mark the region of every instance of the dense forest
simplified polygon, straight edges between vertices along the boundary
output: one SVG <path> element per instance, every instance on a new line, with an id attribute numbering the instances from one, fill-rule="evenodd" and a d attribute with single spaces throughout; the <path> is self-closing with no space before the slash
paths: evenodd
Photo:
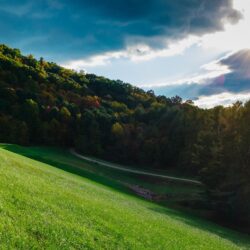
<path id="1" fill-rule="evenodd" d="M 184 101 L 178 96 L 170 98 L 163 96 L 156 96 L 153 91 L 146 91 L 118 80 L 111 80 L 91 74 L 66 69 L 43 59 L 37 60 L 31 55 L 23 56 L 18 49 L 12 49 L 4 45 L 0 45 L 0 142 L 13 143 L 25 145 L 44 145 L 72 147 L 85 154 L 92 155 L 112 161 L 146 167 L 177 170 L 187 174 L 198 176 L 206 186 L 211 205 L 222 216 L 235 223 L 246 224 L 250 225 L 250 102 L 243 104 L 239 102 L 227 108 L 220 106 L 210 109 L 201 109 L 193 105 L 192 101 Z"/>

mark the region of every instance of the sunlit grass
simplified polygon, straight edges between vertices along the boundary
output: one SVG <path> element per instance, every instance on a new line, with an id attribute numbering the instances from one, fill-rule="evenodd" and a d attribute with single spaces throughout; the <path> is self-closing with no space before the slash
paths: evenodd
<path id="1" fill-rule="evenodd" d="M 235 249 L 250 248 L 250 240 L 235 232 L 217 226 L 202 220 L 191 218 L 178 212 L 141 200 L 117 190 L 115 186 L 109 187 L 88 179 L 64 171 L 51 166 L 5 150 L 0 148 L 0 249 L 118 249 Z"/>

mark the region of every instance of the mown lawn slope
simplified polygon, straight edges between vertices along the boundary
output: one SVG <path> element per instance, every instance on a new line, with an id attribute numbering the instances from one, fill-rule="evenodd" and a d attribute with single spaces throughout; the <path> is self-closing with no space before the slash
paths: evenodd
<path id="1" fill-rule="evenodd" d="M 242 235 L 199 219 L 192 218 L 180 213 L 137 198 L 97 183 L 86 178 L 74 175 L 54 167 L 5 150 L 0 148 L 0 249 L 7 249 L 99 249 L 209 249 L 250 249 L 250 241 L 248 237 Z"/>

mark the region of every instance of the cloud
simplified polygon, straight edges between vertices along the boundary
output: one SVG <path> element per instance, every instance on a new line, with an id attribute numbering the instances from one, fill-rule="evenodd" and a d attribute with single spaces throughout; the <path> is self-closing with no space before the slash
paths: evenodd
<path id="1" fill-rule="evenodd" d="M 13 0 L 8 1 L 2 0 L 0 10 L 0 23 L 4 23 L 0 30 L 0 36 L 3 37 L 3 41 L 18 47 L 19 43 L 24 45 L 23 40 L 28 39 L 34 36 L 38 37 L 45 34 L 49 37 L 46 43 L 34 42 L 32 46 L 20 47 L 30 53 L 42 55 L 43 53 L 50 54 L 50 58 L 60 62 L 64 62 L 68 60 L 86 58 L 92 56 L 101 55 L 107 57 L 106 53 L 118 53 L 126 51 L 125 57 L 128 57 L 128 49 L 143 45 L 146 51 L 142 51 L 148 57 L 153 57 L 161 54 L 161 49 L 166 54 L 170 53 L 168 50 L 168 45 L 191 36 L 198 36 L 222 30 L 226 23 L 235 23 L 239 21 L 241 17 L 240 11 L 233 9 L 232 0 L 194 0 L 190 1 L 184 0 L 175 1 L 169 0 L 110 0 L 106 1 L 100 0 L 61 0 L 45 1 L 39 0 L 35 1 L 27 0 L 25 1 Z M 133 49 L 135 57 L 139 54 Z M 21 6 L 27 6 L 25 9 Z"/>
<path id="2" fill-rule="evenodd" d="M 11 15 L 17 16 L 20 17 L 27 15 L 31 11 L 32 7 L 32 2 L 26 1 L 19 3 L 15 1 L 14 2 L 15 7 L 13 9 L 12 3 L 11 5 L 9 1 L 0 1 L 1 5 L 0 6 L 0 11 L 7 13 Z"/>
<path id="3" fill-rule="evenodd" d="M 249 49 L 245 49 L 232 54 L 226 58 L 224 58 L 218 63 L 219 65 L 227 67 L 230 71 L 230 72 L 220 76 L 213 79 L 209 82 L 209 87 L 211 87 L 211 90 L 207 93 L 206 91 L 202 94 L 217 93 L 219 93 L 224 91 L 228 91 L 236 93 L 250 90 L 250 51 Z"/>
<path id="4" fill-rule="evenodd" d="M 123 58 L 127 57 L 127 52 L 125 51 L 119 51 L 115 52 L 108 52 L 98 55 L 93 56 L 86 59 L 81 60 L 73 60 L 66 62 L 62 64 L 63 67 L 76 70 L 80 70 L 85 68 L 86 67 L 93 67 L 98 66 L 105 65 L 111 62 L 111 60 L 116 59 Z"/>
<path id="5" fill-rule="evenodd" d="M 234 94 L 236 93 L 226 92 L 222 92 L 224 93 L 208 96 L 201 96 L 196 100 L 194 101 L 195 105 L 196 105 L 202 108 L 210 108 L 221 105 L 225 106 L 229 106 L 236 102 L 237 101 L 245 102 L 250 100 L 250 92 L 245 92 Z"/>
<path id="6" fill-rule="evenodd" d="M 127 59 L 136 62 L 150 60 L 154 58 L 165 57 L 169 57 L 182 54 L 185 50 L 195 44 L 198 40 L 198 37 L 191 36 L 182 40 L 169 44 L 167 48 L 159 49 L 155 49 L 151 48 L 146 44 L 136 44 L 132 46 L 128 46 L 123 50 L 110 52 L 106 52 L 102 54 L 91 56 L 85 59 L 71 60 L 62 64 L 62 66 L 71 69 L 80 70 L 86 67 L 94 67 L 103 65 L 107 65 L 116 59 Z"/>
<path id="7" fill-rule="evenodd" d="M 245 31 L 249 30 L 250 18 L 250 6 L 249 1 L 243 0 L 234 0 L 233 4 L 235 9 L 236 9 L 242 13 L 243 17 L 236 25 L 232 25 L 228 23 L 224 25 L 224 30 L 219 32 L 214 33 L 206 34 L 202 37 L 200 43 L 203 48 L 207 50 L 210 49 L 216 49 L 222 51 L 235 51 L 240 50 L 244 48 L 250 48 L 250 33 Z"/>
<path id="8" fill-rule="evenodd" d="M 225 58 L 220 61 L 220 64 L 225 65 L 230 68 L 230 69 L 232 72 L 233 73 L 229 74 L 229 77 L 233 79 L 239 79 L 239 77 L 242 79 L 246 79 L 250 80 L 250 49 L 245 49 L 240 51 L 239 51 Z"/>
<path id="9" fill-rule="evenodd" d="M 201 69 L 200 73 L 190 76 L 189 77 L 180 79 L 176 81 L 172 81 L 163 83 L 153 83 L 149 84 L 141 85 L 141 87 L 148 88 L 152 88 L 154 87 L 159 88 L 164 87 L 164 88 L 180 86 L 187 85 L 198 85 L 208 83 L 208 81 L 212 82 L 215 78 L 220 77 L 220 76 L 231 72 L 231 71 L 228 66 L 229 65 L 225 65 L 221 64 L 221 60 L 222 60 L 232 54 L 230 53 L 224 57 L 206 64 L 203 65 L 199 68 Z"/>
<path id="10" fill-rule="evenodd" d="M 223 93 L 232 93 L 236 94 L 244 92 L 250 92 L 250 49 L 246 49 L 236 52 L 232 52 L 221 58 L 208 64 L 202 66 L 201 69 L 202 73 L 198 75 L 171 83 L 145 86 L 143 87 L 147 89 L 153 88 L 157 94 L 164 94 L 168 96 L 178 95 L 186 99 L 191 99 L 195 100 L 201 96 L 202 96 L 203 100 L 210 100 L 210 98 L 205 99 L 205 96 L 219 96 Z"/>
<path id="11" fill-rule="evenodd" d="M 81 0 L 79 1 L 75 1 L 77 7 L 86 8 L 98 17 L 107 22 L 117 23 L 128 27 L 127 32 L 133 35 L 151 36 L 161 34 L 180 36 L 180 31 L 185 34 L 196 33 L 207 33 L 207 31 L 211 31 L 223 29 L 224 23 L 227 22 L 234 23 L 238 21 L 241 16 L 239 12 L 233 9 L 231 0 L 195 0 L 191 1 L 183 0 L 176 1 L 166 0 L 129 0 L 125 1 L 121 0 L 111 0 L 107 1 L 99 0 Z"/>

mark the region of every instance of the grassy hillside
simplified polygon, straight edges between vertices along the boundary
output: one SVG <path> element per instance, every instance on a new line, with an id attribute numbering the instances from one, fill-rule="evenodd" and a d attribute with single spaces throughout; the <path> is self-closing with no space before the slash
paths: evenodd
<path id="1" fill-rule="evenodd" d="M 157 200 L 165 203 L 164 196 L 168 195 L 167 200 L 173 195 L 179 200 L 183 198 L 186 199 L 188 193 L 188 200 L 200 198 L 200 195 L 205 191 L 204 187 L 190 183 L 185 183 L 171 180 L 152 177 L 130 173 L 108 168 L 99 164 L 95 164 L 72 155 L 68 149 L 64 149 L 52 147 L 40 147 L 34 146 L 30 147 L 26 147 L 13 144 L 0 144 L 0 146 L 11 151 L 28 157 L 57 167 L 72 173 L 86 177 L 87 177 L 98 182 L 123 191 L 123 192 L 127 192 L 131 191 L 131 187 L 138 186 L 150 190 L 162 198 Z M 163 174 L 178 177 L 191 178 L 182 175 L 176 171 L 155 171 L 155 173 Z M 133 167 L 133 169 L 140 170 L 140 168 Z M 127 167 L 131 169 L 131 166 Z"/>
<path id="2" fill-rule="evenodd" d="M 0 245 L 2 249 L 10 248 L 27 249 L 47 248 L 70 249 L 202 249 L 250 249 L 250 240 L 232 231 L 214 225 L 201 220 L 189 217 L 175 211 L 136 198 L 115 189 L 85 178 L 61 170 L 51 166 L 8 151 L 0 148 Z"/>

